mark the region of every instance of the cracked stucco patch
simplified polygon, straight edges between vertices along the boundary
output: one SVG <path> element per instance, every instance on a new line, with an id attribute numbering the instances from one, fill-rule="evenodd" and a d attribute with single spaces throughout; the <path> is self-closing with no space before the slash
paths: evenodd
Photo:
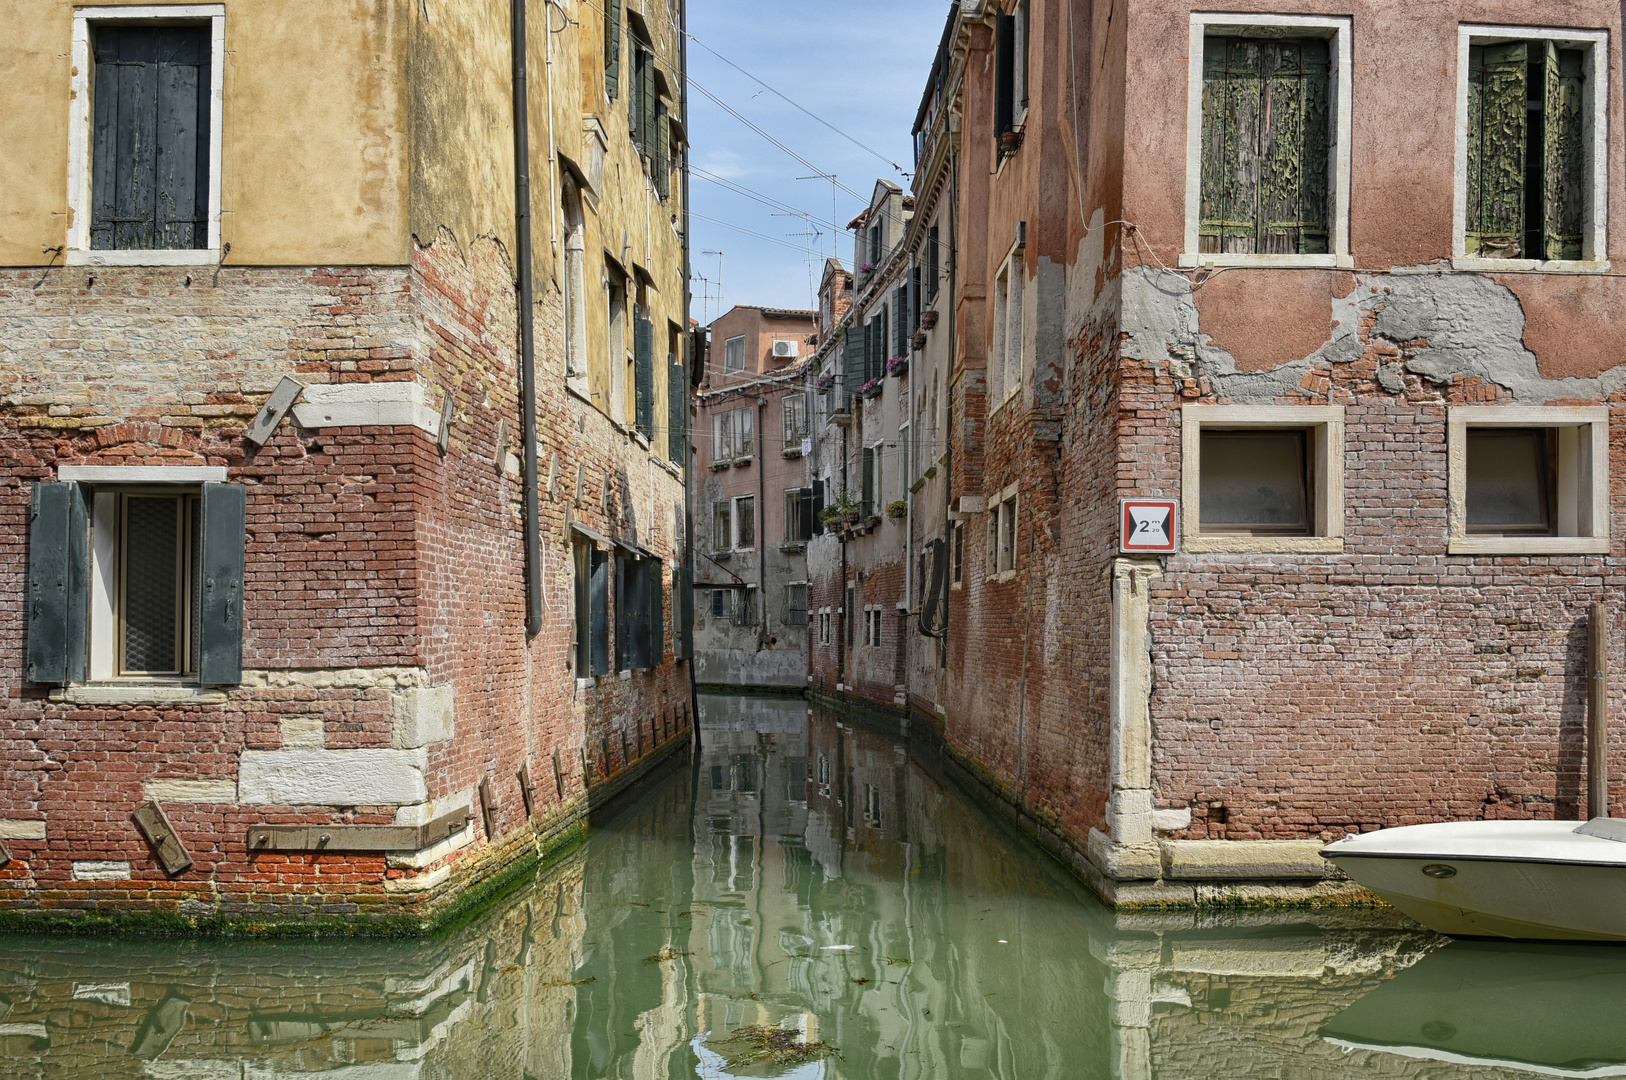
<path id="1" fill-rule="evenodd" d="M 1439 387 L 1462 378 L 1477 378 L 1508 389 L 1514 401 L 1536 405 L 1559 399 L 1604 399 L 1626 382 L 1626 369 L 1617 367 L 1596 378 L 1544 379 L 1534 354 L 1523 346 L 1524 311 L 1517 297 L 1504 286 L 1477 274 L 1413 272 L 1361 275 L 1351 296 L 1331 300 L 1332 338 L 1311 355 L 1264 372 L 1240 373 L 1234 357 L 1202 332 L 1190 281 L 1184 274 L 1136 266 L 1123 274 L 1122 304 L 1123 355 L 1166 371 L 1177 381 L 1197 377 L 1209 379 L 1218 396 L 1240 403 L 1273 401 L 1285 396 L 1304 397 L 1303 378 L 1313 370 L 1362 358 L 1373 344 L 1386 342 L 1398 348 L 1401 356 L 1377 369 L 1378 386 L 1394 394 L 1404 390 L 1406 372 Z M 1369 339 L 1361 338 L 1358 329 L 1367 317 L 1373 320 Z"/>

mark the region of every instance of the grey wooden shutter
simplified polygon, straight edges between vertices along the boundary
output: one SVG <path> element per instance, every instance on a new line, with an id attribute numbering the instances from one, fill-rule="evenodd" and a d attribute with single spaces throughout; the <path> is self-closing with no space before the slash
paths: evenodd
<path id="1" fill-rule="evenodd" d="M 200 682 L 215 686 L 241 683 L 246 526 L 246 487 L 236 484 L 210 483 L 203 485 L 201 503 L 200 597 L 197 634 L 199 651 L 198 672 Z"/>
<path id="2" fill-rule="evenodd" d="M 847 394 L 857 393 L 867 378 L 866 370 L 867 366 L 866 354 L 868 342 L 868 326 L 852 325 L 847 330 L 843 353 L 843 388 Z"/>
<path id="3" fill-rule="evenodd" d="M 798 506 L 799 510 L 798 539 L 804 541 L 812 539 L 815 516 L 814 495 L 812 487 L 805 487 L 799 490 Z"/>
<path id="4" fill-rule="evenodd" d="M 654 388 L 653 379 L 653 356 L 654 350 L 652 321 L 640 315 L 635 321 L 634 353 L 635 373 L 635 421 L 637 430 L 649 439 L 653 429 Z"/>
<path id="5" fill-rule="evenodd" d="M 825 485 L 823 479 L 814 479 L 811 491 L 810 508 L 812 521 L 811 529 L 822 534 L 824 530 L 821 515 L 825 507 Z"/>
<path id="6" fill-rule="evenodd" d="M 872 357 L 872 369 L 869 378 L 876 378 L 884 375 L 887 356 L 886 347 L 888 343 L 889 309 L 887 305 L 883 305 L 877 320 L 877 348 Z"/>
<path id="7" fill-rule="evenodd" d="M 867 518 L 873 516 L 875 493 L 873 471 L 875 452 L 873 448 L 866 447 L 862 450 L 861 467 L 861 491 L 862 515 Z"/>
<path id="8" fill-rule="evenodd" d="M 1579 50 L 1559 49 L 1552 41 L 1544 42 L 1543 131 L 1543 253 L 1529 252 L 1526 256 L 1579 261 L 1584 256 L 1583 231 L 1586 179 L 1583 119 L 1584 66 L 1585 54 Z"/>
<path id="9" fill-rule="evenodd" d="M 649 585 L 649 643 L 649 667 L 658 667 L 664 662 L 665 650 L 664 592 L 666 583 L 663 564 L 660 560 L 650 560 L 647 578 Z"/>
<path id="10" fill-rule="evenodd" d="M 32 484 L 28 563 L 27 663 L 29 680 L 38 683 L 64 683 L 85 680 L 88 630 L 89 558 L 88 515 L 83 494 L 75 482 L 40 482 Z"/>
<path id="11" fill-rule="evenodd" d="M 995 135 L 1011 130 L 1014 124 L 1014 105 L 1015 17 L 1001 13 L 996 16 L 995 72 Z"/>
<path id="12" fill-rule="evenodd" d="M 668 460 L 680 467 L 687 467 L 688 462 L 687 443 L 687 420 L 686 375 L 683 367 L 672 354 L 668 366 Z"/>
<path id="13" fill-rule="evenodd" d="M 1525 223 L 1525 155 L 1528 139 L 1528 47 L 1522 42 L 1508 45 L 1474 46 L 1470 48 L 1466 254 L 1489 257 L 1522 258 Z"/>
<path id="14" fill-rule="evenodd" d="M 935 300 L 938 290 L 938 280 L 940 269 L 940 251 L 939 230 L 938 226 L 934 225 L 928 229 L 928 257 L 926 279 L 926 303 Z"/>
<path id="15" fill-rule="evenodd" d="M 610 559 L 606 553 L 594 549 L 590 555 L 592 567 L 589 585 L 591 656 L 590 674 L 595 676 L 607 674 L 610 670 L 610 626 L 609 619 Z"/>
<path id="16" fill-rule="evenodd" d="M 605 22 L 605 87 L 608 98 L 613 101 L 618 96 L 620 66 L 621 42 L 622 0 L 605 0 L 603 7 Z"/>
<path id="17" fill-rule="evenodd" d="M 91 247 L 98 249 L 193 249 L 207 247 L 210 80 L 209 28 L 205 25 L 103 26 L 96 28 L 92 147 Z"/>
<path id="18" fill-rule="evenodd" d="M 906 315 L 907 309 L 907 285 L 901 285 L 895 290 L 893 307 L 894 317 L 893 337 L 894 341 L 894 356 L 906 356 L 908 352 L 907 344 L 909 329 L 909 324 Z"/>
<path id="19" fill-rule="evenodd" d="M 614 614 L 614 672 L 628 669 L 629 618 L 627 559 L 617 554 L 613 559 Z"/>

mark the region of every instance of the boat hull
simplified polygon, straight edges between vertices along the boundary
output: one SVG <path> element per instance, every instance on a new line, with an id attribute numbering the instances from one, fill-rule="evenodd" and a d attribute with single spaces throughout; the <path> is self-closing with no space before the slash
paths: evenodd
<path id="1" fill-rule="evenodd" d="M 1326 856 L 1349 876 L 1425 926 L 1443 934 L 1516 939 L 1626 941 L 1626 867 L 1463 857 L 1444 853 L 1429 856 L 1341 855 L 1328 852 Z M 1423 868 L 1444 866 L 1455 872 L 1445 878 L 1424 874 Z"/>

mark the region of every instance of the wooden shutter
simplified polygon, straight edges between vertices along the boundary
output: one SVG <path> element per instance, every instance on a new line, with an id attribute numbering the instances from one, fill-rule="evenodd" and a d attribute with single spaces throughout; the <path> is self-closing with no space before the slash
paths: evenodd
<path id="1" fill-rule="evenodd" d="M 1263 117 L 1269 121 L 1261 128 L 1259 251 L 1273 254 L 1325 254 L 1328 248 L 1328 222 L 1329 50 L 1325 39 L 1306 39 L 1297 41 L 1266 42 L 1263 46 Z"/>
<path id="2" fill-rule="evenodd" d="M 867 518 L 873 516 L 874 510 L 875 489 L 873 471 L 875 452 L 873 448 L 866 447 L 862 450 L 861 467 L 861 491 L 862 515 Z"/>
<path id="3" fill-rule="evenodd" d="M 825 507 L 825 482 L 821 479 L 814 479 L 811 491 L 811 500 L 812 530 L 821 534 L 825 530 L 820 516 Z"/>
<path id="4" fill-rule="evenodd" d="M 668 376 L 668 460 L 683 469 L 688 466 L 687 438 L 687 418 L 686 372 L 673 354 L 669 357 Z"/>
<path id="5" fill-rule="evenodd" d="M 799 490 L 798 508 L 799 512 L 798 531 L 797 539 L 805 541 L 812 538 L 815 518 L 814 495 L 813 488 L 806 487 Z"/>
<path id="6" fill-rule="evenodd" d="M 886 348 L 888 343 L 889 307 L 883 304 L 877 319 L 877 348 L 872 357 L 872 369 L 869 378 L 876 378 L 884 375 L 887 355 Z"/>
<path id="7" fill-rule="evenodd" d="M 1587 177 L 1583 125 L 1584 51 L 1560 49 L 1551 41 L 1544 42 L 1543 131 L 1543 216 L 1544 250 L 1541 256 L 1532 251 L 1528 256 L 1550 259 L 1577 260 L 1584 258 L 1583 229 Z"/>
<path id="8" fill-rule="evenodd" d="M 652 54 L 645 51 L 642 55 L 642 69 L 640 73 L 640 145 L 645 154 L 653 158 L 656 132 L 655 105 L 657 99 L 655 79 L 655 62 Z"/>
<path id="9" fill-rule="evenodd" d="M 665 637 L 664 600 L 665 580 L 662 561 L 649 559 L 646 578 L 649 584 L 649 667 L 658 667 L 665 661 Z"/>
<path id="10" fill-rule="evenodd" d="M 85 680 L 87 661 L 89 554 L 88 514 L 80 485 L 70 482 L 39 482 L 32 484 L 28 563 L 27 663 L 29 680 L 38 683 L 63 683 Z"/>
<path id="11" fill-rule="evenodd" d="M 92 147 L 91 247 L 98 249 L 193 249 L 207 247 L 210 80 L 209 27 L 194 25 L 106 26 L 96 28 Z"/>
<path id="12" fill-rule="evenodd" d="M 610 625 L 609 620 L 610 558 L 606 553 L 593 549 L 590 555 L 592 567 L 589 585 L 591 665 L 589 673 L 596 676 L 606 674 L 610 672 Z"/>
<path id="13" fill-rule="evenodd" d="M 592 664 L 589 644 L 591 640 L 591 547 L 579 541 L 572 544 L 574 579 L 574 601 L 575 673 L 577 677 L 585 677 L 590 673 Z"/>
<path id="14" fill-rule="evenodd" d="M 666 104 L 657 102 L 656 107 L 656 119 L 653 151 L 655 180 L 658 193 L 663 201 L 670 197 L 670 120 Z"/>
<path id="15" fill-rule="evenodd" d="M 938 290 L 938 281 L 940 269 L 940 251 L 939 230 L 938 226 L 934 225 L 928 229 L 928 258 L 926 280 L 926 303 L 935 300 Z"/>
<path id="16" fill-rule="evenodd" d="M 995 65 L 995 132 L 996 136 L 1012 129 L 1014 124 L 1015 64 L 1015 17 L 1001 13 L 996 16 Z M 1002 155 L 1005 151 L 1001 148 L 997 151 Z"/>
<path id="17" fill-rule="evenodd" d="M 1528 46 L 1522 43 L 1492 46 L 1473 46 L 1470 50 L 1466 254 L 1505 258 L 1522 258 L 1525 223 L 1525 153 L 1528 140 Z"/>
<path id="18" fill-rule="evenodd" d="M 605 0 L 603 8 L 605 21 L 605 87 L 608 98 L 613 101 L 618 96 L 620 67 L 622 6 L 621 0 Z"/>
<path id="19" fill-rule="evenodd" d="M 200 563 L 201 596 L 198 611 L 199 681 L 205 684 L 224 685 L 241 683 L 246 525 L 246 488 L 240 484 L 208 483 L 202 488 Z"/>
<path id="20" fill-rule="evenodd" d="M 613 670 L 617 672 L 627 670 L 629 627 L 628 612 L 629 608 L 628 599 L 627 560 L 616 554 L 613 558 L 614 622 L 613 647 L 614 663 Z"/>
<path id="21" fill-rule="evenodd" d="M 868 342 L 868 326 L 854 326 L 847 328 L 843 354 L 843 388 L 847 394 L 857 393 L 867 378 L 867 365 L 866 354 Z"/>
<path id="22" fill-rule="evenodd" d="M 646 439 L 651 437 L 653 426 L 654 393 L 653 370 L 653 326 L 651 320 L 640 315 L 635 320 L 634 348 L 635 384 L 635 422 L 637 429 Z"/>

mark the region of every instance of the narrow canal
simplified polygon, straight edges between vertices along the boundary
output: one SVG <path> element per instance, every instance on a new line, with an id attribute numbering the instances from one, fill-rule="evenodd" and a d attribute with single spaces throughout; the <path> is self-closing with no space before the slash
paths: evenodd
<path id="1" fill-rule="evenodd" d="M 785 699 L 703 698 L 704 749 L 697 768 L 681 765 L 595 830 L 585 845 L 461 929 L 426 941 L 237 942 L 0 938 L 0 1076 L 233 1080 L 328 1076 L 334 1080 L 795 1077 L 800 1078 L 1070 1078 L 1626 1076 L 1626 949 L 1451 942 L 1379 913 L 1112 914 L 1037 851 L 968 804 L 929 761 L 914 760 L 902 743 Z"/>

